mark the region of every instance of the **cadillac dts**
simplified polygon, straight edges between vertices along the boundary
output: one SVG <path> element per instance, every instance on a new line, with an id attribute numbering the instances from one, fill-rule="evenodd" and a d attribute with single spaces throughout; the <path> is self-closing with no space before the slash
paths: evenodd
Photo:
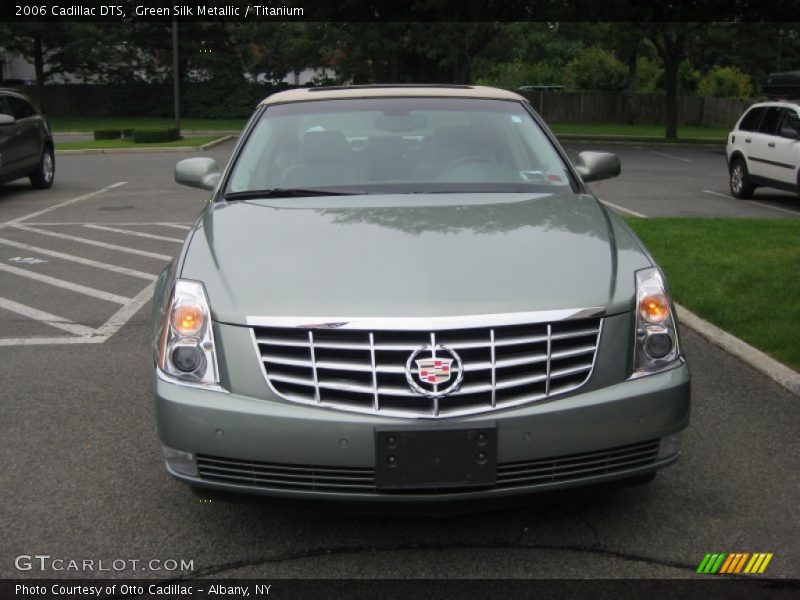
<path id="1" fill-rule="evenodd" d="M 538 491 L 620 480 L 647 480 L 680 456 L 680 432 L 689 424 L 690 375 L 681 350 L 675 313 L 664 275 L 632 230 L 590 192 L 585 183 L 620 174 L 620 162 L 613 153 L 581 152 L 573 165 L 548 128 L 523 97 L 507 91 L 473 86 L 352 86 L 290 90 L 272 95 L 258 105 L 223 172 L 211 158 L 190 158 L 176 165 L 176 182 L 211 191 L 212 197 L 175 260 L 157 281 L 154 305 L 154 366 L 157 424 L 168 473 L 195 488 L 301 498 L 413 502 L 499 498 Z"/>

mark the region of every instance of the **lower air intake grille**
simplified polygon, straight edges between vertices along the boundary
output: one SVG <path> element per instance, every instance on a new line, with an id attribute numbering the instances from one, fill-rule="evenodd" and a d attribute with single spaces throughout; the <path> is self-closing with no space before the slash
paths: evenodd
<path id="1" fill-rule="evenodd" d="M 376 494 L 374 470 L 369 468 L 310 466 L 269 463 L 197 455 L 199 477 L 205 481 L 253 487 L 297 491 L 337 492 L 359 494 Z M 659 439 L 605 450 L 565 456 L 498 464 L 497 484 L 484 489 L 501 489 L 524 487 L 579 480 L 604 475 L 614 474 L 655 464 L 658 458 Z M 452 492 L 457 490 L 442 489 L 381 492 L 394 495 L 411 494 L 415 495 Z"/>
<path id="2" fill-rule="evenodd" d="M 498 464 L 497 487 L 502 488 L 516 487 L 586 478 L 643 467 L 654 464 L 657 460 L 659 449 L 659 440 L 645 442 L 596 452 L 576 454 L 567 456 Z"/>
<path id="3" fill-rule="evenodd" d="M 374 470 L 369 468 L 351 468 L 292 465 L 239 460 L 201 455 L 197 456 L 199 474 L 202 480 L 258 487 L 304 491 L 323 491 L 334 492 L 367 493 L 374 491 Z"/>

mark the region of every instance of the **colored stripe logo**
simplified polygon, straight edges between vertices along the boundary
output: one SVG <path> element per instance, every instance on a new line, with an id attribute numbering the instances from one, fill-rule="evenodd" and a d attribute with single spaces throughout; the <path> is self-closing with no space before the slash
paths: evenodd
<path id="1" fill-rule="evenodd" d="M 707 553 L 701 562 L 696 572 L 699 574 L 763 574 L 767 566 L 773 557 L 773 553 Z"/>

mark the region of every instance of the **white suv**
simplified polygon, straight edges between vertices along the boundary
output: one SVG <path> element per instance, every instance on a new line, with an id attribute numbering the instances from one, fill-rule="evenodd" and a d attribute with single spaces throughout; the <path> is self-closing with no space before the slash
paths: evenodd
<path id="1" fill-rule="evenodd" d="M 800 105 L 796 102 L 781 102 L 758 103 L 749 108 L 739 120 L 734 130 L 729 133 L 726 151 L 730 177 L 730 191 L 735 198 L 750 198 L 756 187 L 766 186 L 800 193 L 800 182 L 797 177 L 800 164 Z"/>

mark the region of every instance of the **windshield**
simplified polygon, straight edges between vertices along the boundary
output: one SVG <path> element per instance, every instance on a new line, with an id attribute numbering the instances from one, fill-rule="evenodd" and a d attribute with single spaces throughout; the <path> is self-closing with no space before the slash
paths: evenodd
<path id="1" fill-rule="evenodd" d="M 541 129 L 521 104 L 513 101 L 449 98 L 375 98 L 299 102 L 267 107 L 237 157 L 225 194 L 245 196 L 247 192 L 275 190 L 328 190 L 355 193 L 498 192 L 562 192 L 570 190 L 570 179 L 563 161 Z"/>

